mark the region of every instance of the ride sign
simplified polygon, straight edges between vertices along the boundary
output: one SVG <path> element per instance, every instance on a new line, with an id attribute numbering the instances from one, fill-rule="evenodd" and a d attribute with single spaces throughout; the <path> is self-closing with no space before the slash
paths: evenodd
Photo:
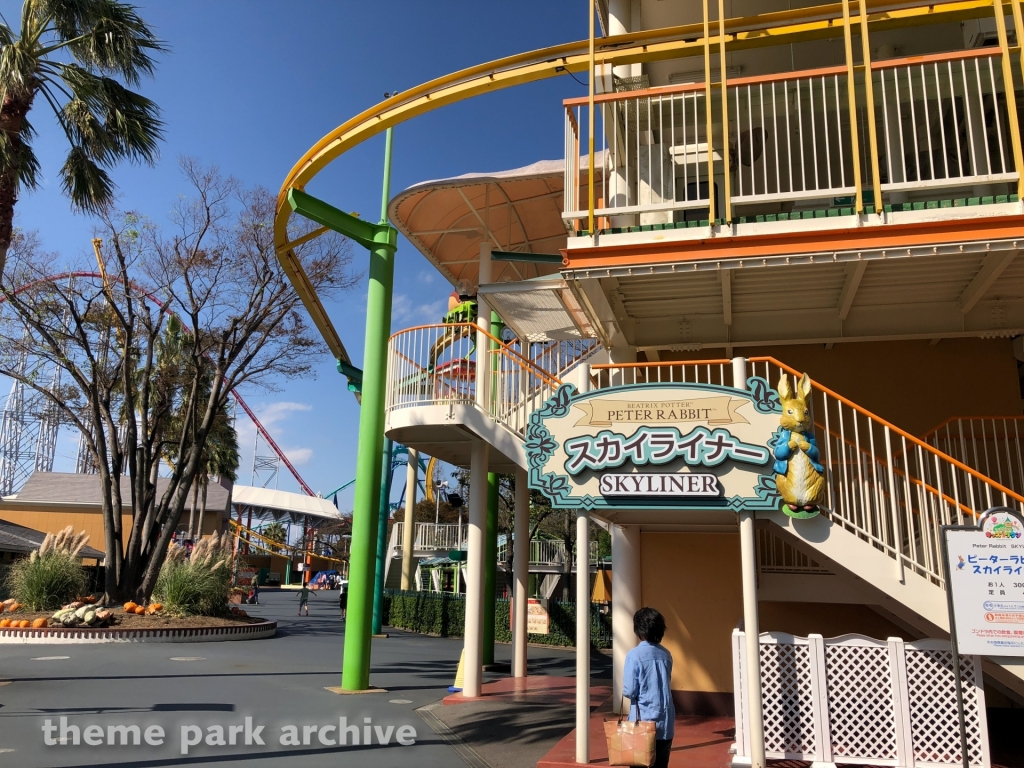
<path id="1" fill-rule="evenodd" d="M 962 654 L 1005 656 L 1024 656 L 1024 522 L 1018 512 L 1004 508 L 995 508 L 982 515 L 977 526 L 945 528 L 946 553 L 957 650 Z"/>
<path id="2" fill-rule="evenodd" d="M 780 405 L 776 394 L 762 378 L 748 379 L 749 390 L 693 383 L 623 386 L 582 394 L 571 385 L 563 385 L 544 406 L 531 416 L 525 439 L 531 487 L 544 493 L 555 507 L 592 509 L 616 507 L 647 508 L 677 507 L 731 509 L 778 509 L 778 496 L 772 466 L 773 446 L 778 439 Z"/>

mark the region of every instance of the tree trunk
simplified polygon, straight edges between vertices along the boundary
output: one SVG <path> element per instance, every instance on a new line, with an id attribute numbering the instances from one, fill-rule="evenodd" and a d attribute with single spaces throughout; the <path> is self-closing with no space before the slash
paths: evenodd
<path id="1" fill-rule="evenodd" d="M 194 540 L 193 531 L 195 527 L 195 519 L 199 487 L 193 484 L 191 504 L 190 515 L 186 538 Z"/>
<path id="2" fill-rule="evenodd" d="M 7 156 L 11 161 L 0 175 L 0 280 L 2 280 L 8 251 L 13 238 L 13 224 L 18 193 L 21 158 L 24 151 L 24 143 L 21 136 L 27 114 L 31 108 L 36 92 L 34 83 L 28 83 L 28 92 L 13 97 L 9 92 L 3 102 L 0 112 L 0 132 L 6 135 L 9 145 Z"/>
<path id="3" fill-rule="evenodd" d="M 207 506 L 207 495 L 209 483 L 209 477 L 204 474 L 201 483 L 200 512 L 197 522 L 197 526 L 194 535 L 194 540 L 199 540 L 202 536 L 203 528 Z"/>

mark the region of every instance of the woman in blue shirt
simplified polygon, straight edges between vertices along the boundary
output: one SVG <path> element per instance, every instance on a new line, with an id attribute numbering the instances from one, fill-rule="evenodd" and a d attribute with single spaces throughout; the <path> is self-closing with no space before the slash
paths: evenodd
<path id="1" fill-rule="evenodd" d="M 671 655 L 660 643 L 666 630 L 665 620 L 657 610 L 644 606 L 634 616 L 634 631 L 641 642 L 627 654 L 624 665 L 623 682 L 623 697 L 630 700 L 630 720 L 654 721 L 656 725 L 656 753 L 651 768 L 667 768 L 674 731 L 675 712 L 670 687 L 673 661 Z"/>

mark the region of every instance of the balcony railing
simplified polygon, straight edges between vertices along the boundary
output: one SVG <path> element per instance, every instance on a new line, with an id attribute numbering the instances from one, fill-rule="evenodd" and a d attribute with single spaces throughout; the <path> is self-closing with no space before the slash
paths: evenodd
<path id="1" fill-rule="evenodd" d="M 467 525 L 460 526 L 451 524 L 415 523 L 414 550 L 456 550 L 467 546 Z M 565 562 L 565 543 L 559 540 L 535 539 L 530 542 L 530 564 L 538 566 L 563 566 Z M 389 546 L 392 556 L 401 551 L 404 532 L 404 522 L 396 522 L 392 529 Z M 498 545 L 497 558 L 498 562 L 508 562 L 508 543 L 503 541 Z M 590 565 L 598 564 L 599 556 L 598 542 L 592 540 L 590 548 Z"/>
<path id="2" fill-rule="evenodd" d="M 388 411 L 414 406 L 437 405 L 479 405 L 496 420 L 520 435 L 524 434 L 529 415 L 549 399 L 561 382 L 518 351 L 515 345 L 507 344 L 484 332 L 480 332 L 488 345 L 486 369 L 478 376 L 476 347 L 478 328 L 472 324 L 418 326 L 395 334 L 389 340 L 389 365 L 386 407 Z M 570 368 L 593 351 L 593 343 L 549 353 L 527 350 L 530 354 L 539 355 L 542 361 Z M 485 390 L 477 397 L 482 382 Z"/>
<path id="3" fill-rule="evenodd" d="M 533 566 L 564 566 L 566 562 L 566 551 L 564 541 L 558 540 L 536 539 L 530 541 L 529 564 Z M 593 566 L 599 562 L 599 553 L 598 542 L 590 541 L 589 563 Z M 508 562 L 508 542 L 499 544 L 497 558 L 499 562 Z M 575 565 L 575 555 L 571 564 Z"/>
<path id="4" fill-rule="evenodd" d="M 604 94 L 595 97 L 595 214 L 598 228 L 685 223 L 709 218 L 710 195 L 715 195 L 715 219 L 723 219 L 725 186 L 729 189 L 729 209 L 778 204 L 814 205 L 810 201 L 852 197 L 856 193 L 855 170 L 861 175 L 865 203 L 871 205 L 876 166 L 883 202 L 902 201 L 907 191 L 933 187 L 956 191 L 1018 180 L 1006 100 L 1000 49 L 988 48 L 945 54 L 904 58 L 871 63 L 871 109 L 862 68 L 854 77 L 858 142 L 852 142 L 848 73 L 845 66 L 727 80 L 724 110 L 720 85 L 712 87 L 710 160 L 705 85 L 701 83 Z M 566 159 L 563 218 L 570 228 L 585 229 L 590 206 L 583 138 L 588 135 L 586 99 L 575 98 L 564 101 Z M 723 121 L 727 123 L 729 184 L 724 186 Z M 873 114 L 878 156 L 870 155 L 869 115 Z"/>
<path id="5" fill-rule="evenodd" d="M 464 546 L 467 541 L 467 526 L 454 524 L 414 523 L 414 550 L 457 550 Z M 393 527 L 390 543 L 391 550 L 401 549 L 404 535 L 404 522 L 396 522 Z"/>

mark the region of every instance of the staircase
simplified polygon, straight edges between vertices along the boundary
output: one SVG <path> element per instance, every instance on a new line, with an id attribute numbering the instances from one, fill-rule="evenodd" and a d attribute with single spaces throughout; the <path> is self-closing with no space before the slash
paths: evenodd
<path id="1" fill-rule="evenodd" d="M 996 505 L 1024 510 L 1024 455 L 1017 435 L 1024 432 L 1016 419 L 954 419 L 919 439 L 823 386 L 812 381 L 812 415 L 829 491 L 825 510 L 815 519 L 795 521 L 779 511 L 758 514 L 759 522 L 829 570 L 853 576 L 886 613 L 925 636 L 948 635 L 948 618 L 940 552 L 940 525 L 970 523 L 976 514 Z M 546 401 L 563 381 L 579 378 L 581 363 L 593 359 L 599 348 L 593 345 L 559 368 L 561 376 L 546 372 L 526 355 L 492 337 L 487 358 L 491 375 L 478 377 L 474 367 L 438 365 L 438 354 L 417 362 L 416 350 L 438 349 L 440 340 L 472 334 L 442 326 L 433 331 L 433 339 L 402 339 L 403 332 L 392 337 L 391 371 L 402 374 L 391 379 L 388 408 L 458 399 L 485 412 L 490 419 L 521 440 L 530 415 Z M 730 359 L 686 362 L 589 365 L 592 389 L 636 384 L 699 383 L 734 386 Z M 992 656 L 984 661 L 984 672 L 1024 699 L 1024 660 Z M 769 356 L 748 359 L 748 376 L 757 376 L 775 385 L 783 374 L 799 376 L 800 372 Z"/>

